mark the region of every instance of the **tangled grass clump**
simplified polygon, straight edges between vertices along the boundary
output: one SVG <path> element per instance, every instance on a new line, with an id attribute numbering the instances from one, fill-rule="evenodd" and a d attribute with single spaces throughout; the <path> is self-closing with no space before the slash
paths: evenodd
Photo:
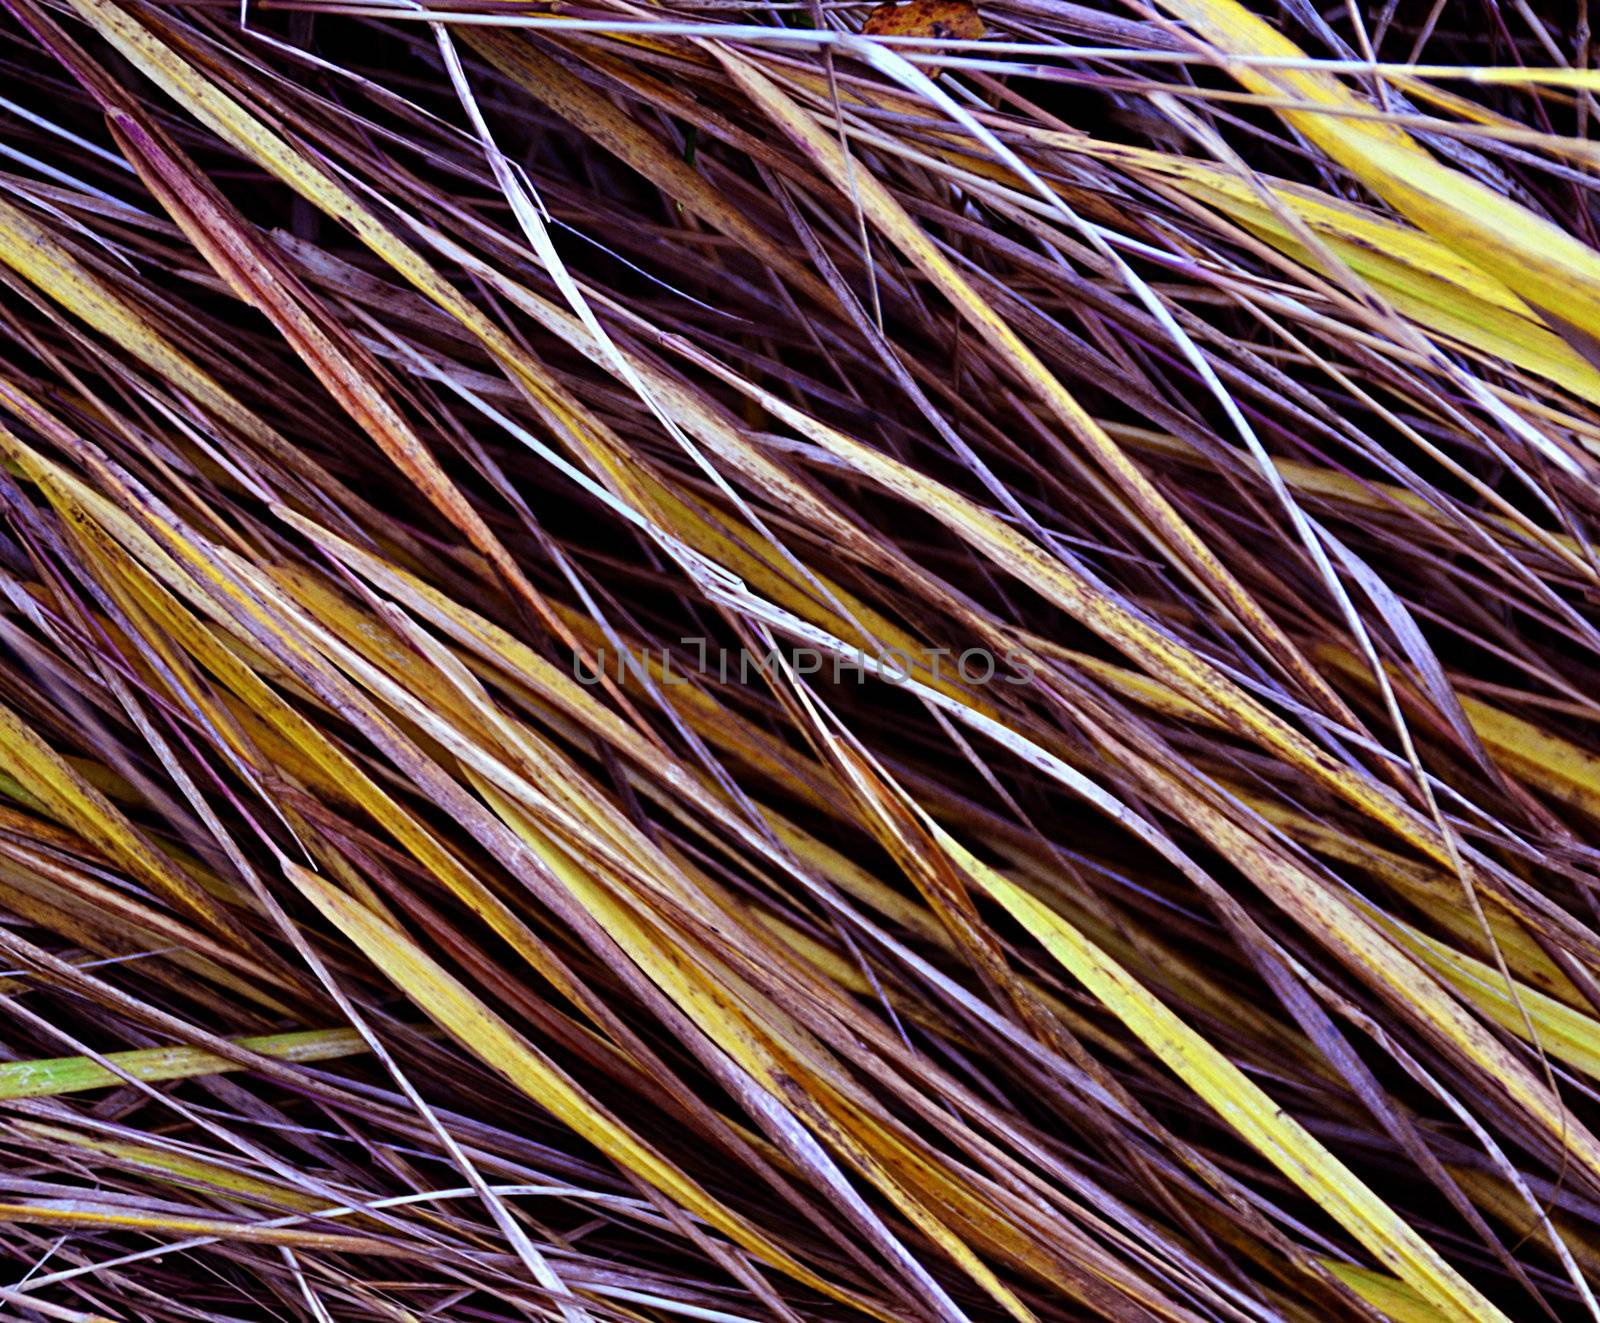
<path id="1" fill-rule="evenodd" d="M 1600 153 L 1587 5 L 1229 0 L 574 3 L 564 0 L 0 0 L 0 1316 L 34 1321 L 1072 1321 L 1267 1322 L 1600 1319 Z"/>

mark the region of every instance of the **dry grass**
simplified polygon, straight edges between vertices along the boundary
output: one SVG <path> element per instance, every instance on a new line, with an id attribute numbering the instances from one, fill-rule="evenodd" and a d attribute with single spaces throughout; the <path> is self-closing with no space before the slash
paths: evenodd
<path id="1" fill-rule="evenodd" d="M 1184 1320 L 1526 1320 L 1600 1315 L 1600 588 L 1600 211 L 1586 4 L 1462 3 L 985 2 L 982 40 L 861 39 L 866 5 L 384 0 L 4 0 L 0 28 L 0 1208 L 0 1316 L 43 1320 Z"/>

